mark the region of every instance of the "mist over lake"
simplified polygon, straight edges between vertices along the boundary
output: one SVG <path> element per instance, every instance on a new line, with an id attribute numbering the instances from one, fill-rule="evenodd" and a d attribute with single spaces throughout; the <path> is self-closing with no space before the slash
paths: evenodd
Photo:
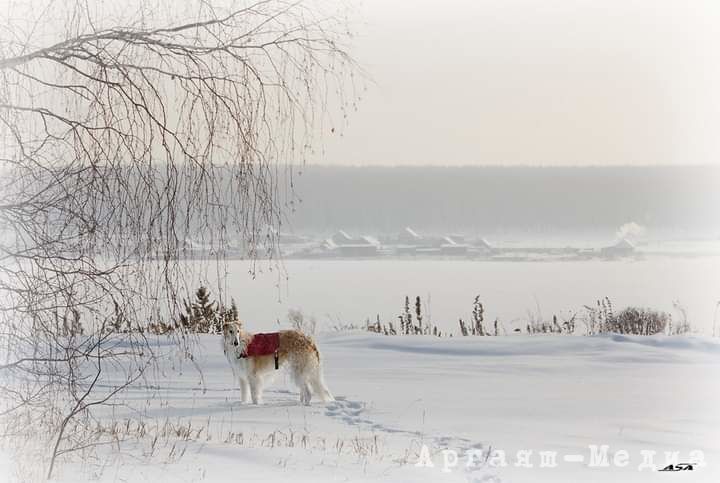
<path id="1" fill-rule="evenodd" d="M 285 192 L 286 222 L 282 230 L 295 233 L 332 232 L 342 228 L 361 234 L 394 234 L 407 225 L 423 232 L 456 232 L 487 237 L 545 240 L 562 239 L 612 239 L 619 227 L 628 222 L 634 222 L 646 228 L 648 236 L 654 238 L 720 238 L 720 217 L 715 207 L 720 206 L 720 168 L 713 166 L 555 167 L 500 167 L 496 166 L 450 167 L 360 167 L 305 166 L 292 179 L 296 200 L 290 204 L 291 196 Z"/>

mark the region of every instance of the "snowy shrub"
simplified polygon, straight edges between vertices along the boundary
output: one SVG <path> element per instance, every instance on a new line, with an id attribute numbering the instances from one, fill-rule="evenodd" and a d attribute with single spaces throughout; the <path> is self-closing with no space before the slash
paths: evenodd
<path id="1" fill-rule="evenodd" d="M 306 318 L 301 309 L 290 309 L 288 312 L 288 319 L 292 328 L 307 335 L 314 335 L 317 328 L 317 319 L 313 316 Z"/>
<path id="2" fill-rule="evenodd" d="M 360 331 L 364 330 L 369 331 L 374 331 L 369 329 L 370 325 L 369 319 L 367 319 L 364 325 L 359 324 L 351 322 L 347 322 L 333 323 L 330 327 L 332 331 L 339 332 L 343 332 Z"/>
<path id="3" fill-rule="evenodd" d="M 668 313 L 653 310 L 633 307 L 628 307 L 606 322 L 605 332 L 609 332 L 623 334 L 646 335 L 651 335 L 665 332 L 671 321 L 671 317 Z"/>
<path id="4" fill-rule="evenodd" d="M 673 323 L 671 319 L 668 331 L 669 335 L 674 335 L 690 333 L 692 329 L 687 317 L 687 313 L 684 306 L 677 301 L 672 303 L 679 316 L 679 322 Z"/>
<path id="5" fill-rule="evenodd" d="M 559 323 L 557 315 L 553 315 L 551 322 L 543 321 L 541 319 L 532 317 L 531 318 L 526 327 L 527 333 L 532 335 L 537 334 L 562 334 L 569 335 L 574 333 L 576 324 L 575 325 L 576 314 L 573 314 L 570 318 Z"/>
<path id="6" fill-rule="evenodd" d="M 472 324 L 466 324 L 462 318 L 459 319 L 460 335 L 463 336 L 496 336 L 500 335 L 500 327 L 498 318 L 494 320 L 492 329 L 487 329 L 484 325 L 484 306 L 480 301 L 480 295 L 474 297 L 472 315 L 471 314 Z M 504 335 L 508 335 L 503 325 L 502 330 Z"/>
<path id="7" fill-rule="evenodd" d="M 595 307 L 585 306 L 587 313 L 585 321 L 588 335 L 604 333 L 612 333 L 636 335 L 651 335 L 661 333 L 666 333 L 672 335 L 683 334 L 692 331 L 684 309 L 677 301 L 674 305 L 680 314 L 680 322 L 674 325 L 670 314 L 660 311 L 647 308 L 627 307 L 618 313 L 614 312 L 612 304 L 608 297 L 598 301 Z"/>
<path id="8" fill-rule="evenodd" d="M 415 299 L 414 310 L 411 311 L 410 304 L 410 300 L 407 295 L 405 299 L 403 312 L 398 316 L 399 322 L 399 329 L 395 329 L 391 321 L 384 325 L 380 320 L 379 314 L 374 323 L 370 323 L 368 318 L 365 329 L 370 332 L 379 333 L 385 335 L 432 335 L 438 337 L 442 337 L 443 333 L 429 321 L 425 321 L 422 309 L 422 301 L 418 295 Z"/>
<path id="9" fill-rule="evenodd" d="M 480 300 L 480 296 L 478 295 L 474 298 L 472 314 L 472 324 L 468 326 L 463 320 L 462 318 L 459 319 L 460 333 L 463 336 L 475 335 L 480 336 L 493 335 L 484 328 L 484 307 Z M 494 325 L 494 335 L 498 335 L 497 319 Z"/>
<path id="10" fill-rule="evenodd" d="M 595 306 L 583 306 L 586 310 L 586 316 L 584 320 L 586 327 L 586 335 L 593 335 L 605 332 L 607 332 L 606 328 L 610 320 L 614 319 L 614 315 L 612 303 L 608 297 L 606 297 L 597 301 Z"/>

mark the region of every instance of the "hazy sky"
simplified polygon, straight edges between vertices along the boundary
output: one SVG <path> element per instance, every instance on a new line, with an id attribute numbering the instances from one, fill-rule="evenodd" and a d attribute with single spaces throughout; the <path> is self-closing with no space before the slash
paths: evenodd
<path id="1" fill-rule="evenodd" d="M 364 0 L 361 10 L 365 25 L 360 25 L 355 54 L 374 80 L 343 133 L 326 140 L 322 162 L 334 164 L 518 164 L 541 165 L 674 164 L 720 164 L 720 3 L 716 0 L 492 0 Z"/>

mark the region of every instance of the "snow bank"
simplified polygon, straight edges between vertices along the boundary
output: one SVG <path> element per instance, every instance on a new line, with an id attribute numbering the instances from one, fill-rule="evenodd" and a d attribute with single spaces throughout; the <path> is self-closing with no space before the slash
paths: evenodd
<path id="1" fill-rule="evenodd" d="M 92 460 L 65 465 L 57 476 L 60 482 L 75 482 L 79 480 L 152 482 L 167 481 L 373 481 L 384 482 L 411 481 L 531 482 L 542 481 L 657 481 L 661 477 L 688 479 L 687 475 L 661 475 L 655 471 L 665 464 L 665 452 L 678 453 L 681 462 L 701 450 L 706 465 L 693 470 L 692 481 L 720 481 L 720 411 L 720 392 L 717 381 L 720 365 L 720 342 L 702 337 L 572 336 L 529 336 L 438 338 L 418 336 L 390 337 L 359 332 L 322 334 L 318 339 L 327 382 L 338 401 L 300 407 L 298 391 L 282 372 L 267 390 L 265 406 L 241 406 L 217 336 L 200 336 L 195 355 L 202 377 L 189 365 L 180 365 L 176 356 L 169 356 L 157 380 L 145 381 L 124 394 L 122 403 L 106 415 L 108 421 L 142 421 L 149 426 L 167 423 L 203 428 L 201 437 L 175 444 L 170 439 L 150 458 L 138 458 L 130 447 L 120 453 L 109 451 L 100 466 Z M 505 451 L 507 467 L 466 467 L 469 451 Z M 590 446 L 607 447 L 608 467 L 592 466 Z M 557 466 L 541 468 L 541 451 L 556 452 Z M 423 447 L 427 448 L 433 467 L 415 467 Z M 530 468 L 515 465 L 518 451 L 530 451 Z M 628 453 L 629 464 L 621 468 L 612 464 L 615 453 Z M 448 452 L 458 452 L 457 465 L 443 469 Z M 643 451 L 655 451 L 652 464 L 643 468 Z M 564 455 L 581 455 L 584 462 L 564 462 Z"/>
<path id="2" fill-rule="evenodd" d="M 669 356 L 675 358 L 683 354 L 677 350 L 691 351 L 699 355 L 720 355 L 720 341 L 704 337 L 656 335 L 652 336 L 643 336 L 608 334 L 592 336 L 526 335 L 475 337 L 460 337 L 438 338 L 423 336 L 386 336 L 361 332 L 355 332 L 351 334 L 324 334 L 323 341 L 338 347 L 384 350 L 429 355 L 459 357 L 476 356 L 481 357 L 528 356 L 539 356 L 543 355 L 551 357 L 574 356 L 600 356 L 615 357 L 619 354 L 627 355 L 641 351 L 642 355 L 637 361 L 646 361 L 653 360 L 652 355 L 660 356 L 664 359 Z M 645 351 L 645 348 L 658 349 L 653 351 Z"/>

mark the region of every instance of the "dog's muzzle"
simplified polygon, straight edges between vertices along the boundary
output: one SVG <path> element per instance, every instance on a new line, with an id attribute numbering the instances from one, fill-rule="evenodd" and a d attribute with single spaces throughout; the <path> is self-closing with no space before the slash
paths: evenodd
<path id="1" fill-rule="evenodd" d="M 234 346 L 238 346 L 239 344 L 239 343 L 236 339 L 233 343 Z"/>

